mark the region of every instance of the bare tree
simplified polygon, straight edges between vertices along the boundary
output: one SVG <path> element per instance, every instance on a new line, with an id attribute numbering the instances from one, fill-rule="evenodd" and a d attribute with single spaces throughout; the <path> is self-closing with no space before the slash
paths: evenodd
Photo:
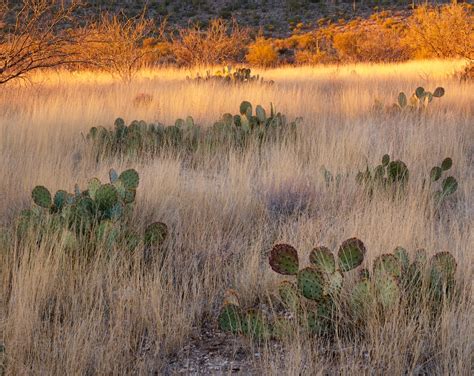
<path id="1" fill-rule="evenodd" d="M 146 56 L 153 52 L 149 49 L 143 48 L 143 41 L 150 36 L 161 39 L 164 33 L 166 21 L 161 22 L 160 26 L 157 28 L 153 20 L 144 18 L 145 10 L 140 15 L 135 17 L 128 17 L 123 14 L 118 15 L 102 14 L 100 20 L 87 26 L 85 29 L 86 36 L 84 41 L 85 45 L 82 51 L 85 60 L 91 61 L 95 66 L 121 78 L 123 81 L 130 81 L 138 70 L 144 66 Z"/>
<path id="2" fill-rule="evenodd" d="M 186 65 L 210 65 L 223 63 L 237 60 L 245 52 L 249 38 L 249 29 L 240 27 L 235 20 L 229 23 L 221 19 L 215 19 L 210 22 L 208 29 L 203 30 L 197 25 L 187 28 L 180 29 L 177 37 L 172 40 L 172 50 L 179 64 Z"/>
<path id="3" fill-rule="evenodd" d="M 78 36 L 73 25 L 73 13 L 79 4 L 74 0 L 67 1 L 49 0 L 24 0 L 17 10 L 10 8 L 7 1 L 3 0 L 0 4 L 0 22 L 3 26 L 4 31 L 0 45 L 0 85 L 12 80 L 26 78 L 28 74 L 34 70 L 55 67 L 66 64 L 77 63 L 81 61 L 79 51 L 72 47 L 78 43 Z M 9 17 L 13 18 L 14 22 L 8 22 Z"/>

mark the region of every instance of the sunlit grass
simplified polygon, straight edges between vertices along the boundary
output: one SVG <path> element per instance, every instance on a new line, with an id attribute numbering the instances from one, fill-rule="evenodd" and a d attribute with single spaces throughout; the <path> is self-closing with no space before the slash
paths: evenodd
<path id="1" fill-rule="evenodd" d="M 150 219 L 166 221 L 171 231 L 165 270 L 142 276 L 125 254 L 110 258 L 100 256 L 86 269 L 79 261 L 68 265 L 60 248 L 37 250 L 34 244 L 1 250 L 2 305 L 0 327 L 6 347 L 8 374 L 162 373 L 170 354 L 180 349 L 190 335 L 204 322 L 213 321 L 225 288 L 237 288 L 247 303 L 271 290 L 276 277 L 266 265 L 267 252 L 276 241 L 287 241 L 299 249 L 305 259 L 312 247 L 323 243 L 333 248 L 350 236 L 358 236 L 368 246 L 368 262 L 401 244 L 411 252 L 423 246 L 431 254 L 443 250 L 452 252 L 458 261 L 459 277 L 469 284 L 472 273 L 472 226 L 474 90 L 472 84 L 461 84 L 450 76 L 464 63 L 435 61 L 398 64 L 286 68 L 255 72 L 276 84 L 231 86 L 214 83 L 196 85 L 185 78 L 194 72 L 176 69 L 144 70 L 130 84 L 114 80 L 108 75 L 89 72 L 41 73 L 31 78 L 36 85 L 4 87 L 0 93 L 0 225 L 10 227 L 18 211 L 29 206 L 31 189 L 38 184 L 71 190 L 76 182 L 82 184 L 95 175 L 105 181 L 109 167 L 121 168 L 124 164 L 117 159 L 97 164 L 88 157 L 82 135 L 93 125 L 111 126 L 116 117 L 173 123 L 176 118 L 192 115 L 197 123 L 209 127 L 225 112 L 237 113 L 242 99 L 268 107 L 271 102 L 291 119 L 301 115 L 304 120 L 295 145 L 271 146 L 263 150 L 231 151 L 214 159 L 202 160 L 199 169 L 190 170 L 179 157 L 162 158 L 132 165 L 141 175 L 135 218 L 140 223 Z M 424 318 L 399 327 L 395 316 L 382 327 L 376 319 L 368 321 L 367 337 L 334 344 L 335 356 L 328 356 L 318 348 L 319 344 L 300 337 L 282 345 L 287 350 L 282 363 L 271 345 L 256 364 L 265 374 L 317 374 L 324 366 L 338 374 L 363 374 L 366 369 L 385 374 L 412 373 L 425 366 L 434 374 L 468 374 L 472 339 L 469 288 L 461 308 L 446 312 L 439 327 L 430 328 Z M 411 173 L 407 197 L 395 202 L 380 198 L 369 201 L 355 185 L 354 174 L 368 162 L 374 166 L 385 152 L 408 163 Z M 417 187 L 432 167 L 448 155 L 454 159 L 453 173 L 461 185 L 440 218 L 428 214 L 427 203 Z M 371 110 L 376 98 L 387 104 L 394 103 L 399 91 L 413 91 L 417 86 L 446 88 L 446 96 L 434 101 L 425 117 L 378 116 Z M 278 194 L 274 189 L 291 185 L 304 192 L 309 204 L 303 216 L 275 219 L 268 211 L 268 196 Z M 339 189 L 327 188 L 319 169 L 323 165 L 334 173 L 349 174 Z M 62 311 L 62 320 L 44 321 L 40 316 L 48 303 Z M 135 107 L 133 97 L 142 92 L 152 94 L 153 100 L 149 107 Z"/>

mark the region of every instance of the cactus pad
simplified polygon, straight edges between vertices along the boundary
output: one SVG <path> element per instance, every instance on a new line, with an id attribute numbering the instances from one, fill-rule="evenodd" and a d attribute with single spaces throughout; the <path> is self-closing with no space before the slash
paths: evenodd
<path id="1" fill-rule="evenodd" d="M 430 283 L 432 288 L 435 289 L 435 293 L 441 296 L 445 288 L 450 288 L 454 284 L 457 265 L 454 257 L 448 252 L 440 252 L 433 256 L 430 261 Z"/>
<path id="2" fill-rule="evenodd" d="M 269 329 L 267 325 L 261 312 L 254 309 L 249 309 L 246 313 L 242 321 L 242 332 L 246 335 L 254 339 L 260 340 L 266 337 L 269 333 Z"/>
<path id="3" fill-rule="evenodd" d="M 407 180 L 409 175 L 409 173 L 408 169 L 406 165 L 403 161 L 399 160 L 395 161 L 393 161 L 388 164 L 387 169 L 387 174 L 390 181 L 395 182 L 403 182 Z"/>
<path id="4" fill-rule="evenodd" d="M 444 159 L 441 164 L 441 168 L 443 171 L 447 171 L 448 170 L 452 167 L 453 162 L 451 158 L 448 157 Z"/>
<path id="5" fill-rule="evenodd" d="M 53 202 L 55 209 L 60 212 L 67 203 L 67 198 L 68 194 L 66 191 L 62 190 L 58 190 L 55 194 L 53 200 Z"/>
<path id="6" fill-rule="evenodd" d="M 357 283 L 353 288 L 351 292 L 350 299 L 350 304 L 355 316 L 359 319 L 366 319 L 367 317 L 368 309 L 372 302 L 372 294 L 371 285 L 369 280 L 364 280 Z"/>
<path id="7" fill-rule="evenodd" d="M 41 207 L 46 208 L 50 208 L 52 204 L 52 201 L 51 194 L 47 188 L 43 186 L 37 186 L 33 189 L 32 193 L 32 197 L 35 204 Z"/>
<path id="8" fill-rule="evenodd" d="M 266 115 L 265 111 L 262 106 L 258 105 L 256 107 L 256 115 L 259 121 L 259 122 L 264 123 L 266 120 Z"/>
<path id="9" fill-rule="evenodd" d="M 342 288 L 343 280 L 343 274 L 339 271 L 332 272 L 334 273 L 324 275 L 325 282 L 324 289 L 324 295 L 328 295 L 332 297 L 337 297 Z"/>
<path id="10" fill-rule="evenodd" d="M 433 96 L 436 97 L 442 97 L 445 93 L 445 89 L 442 87 L 437 87 L 433 93 Z"/>
<path id="11" fill-rule="evenodd" d="M 131 189 L 137 189 L 137 188 L 139 184 L 139 175 L 136 170 L 132 169 L 129 169 L 121 173 L 118 179 L 122 181 L 126 189 L 130 190 Z"/>
<path id="12" fill-rule="evenodd" d="M 271 268 L 276 272 L 280 274 L 287 275 L 295 275 L 298 273 L 299 265 L 298 254 L 295 248 L 287 244 L 276 244 L 272 249 L 270 254 L 269 261 Z"/>
<path id="13" fill-rule="evenodd" d="M 407 98 L 405 94 L 406 93 L 400 92 L 398 96 L 398 103 L 401 108 L 405 108 L 407 105 Z"/>
<path id="14" fill-rule="evenodd" d="M 145 245 L 150 246 L 159 246 L 163 243 L 166 238 L 168 234 L 168 229 L 166 224 L 161 222 L 154 222 L 147 227 L 145 231 L 144 238 Z"/>
<path id="15" fill-rule="evenodd" d="M 458 183 L 456 179 L 454 177 L 450 176 L 443 180 L 442 185 L 442 192 L 444 196 L 450 195 L 454 193 L 457 189 L 458 187 Z"/>
<path id="16" fill-rule="evenodd" d="M 278 288 L 278 292 L 282 302 L 287 308 L 295 312 L 299 306 L 300 298 L 296 286 L 292 282 L 288 281 L 282 281 Z"/>
<path id="17" fill-rule="evenodd" d="M 134 202 L 136 195 L 136 190 L 127 190 L 123 199 L 123 201 L 125 204 L 129 204 Z"/>
<path id="18" fill-rule="evenodd" d="M 103 211 L 110 209 L 112 209 L 118 200 L 118 194 L 115 188 L 112 184 L 104 184 L 99 187 L 96 192 L 95 197 L 95 201 L 99 209 Z"/>
<path id="19" fill-rule="evenodd" d="M 394 250 L 393 254 L 399 263 L 401 267 L 403 272 L 407 271 L 409 267 L 409 257 L 407 251 L 402 247 L 398 247 Z"/>
<path id="20" fill-rule="evenodd" d="M 432 168 L 430 172 L 430 177 L 431 181 L 435 182 L 435 181 L 439 180 L 442 174 L 442 170 L 443 171 L 441 167 L 436 166 Z"/>
<path id="21" fill-rule="evenodd" d="M 387 273 L 378 276 L 375 280 L 375 289 L 377 300 L 383 310 L 387 310 L 393 308 L 398 302 L 400 298 L 401 293 L 396 279 L 391 275 Z"/>
<path id="22" fill-rule="evenodd" d="M 240 113 L 241 115 L 245 115 L 249 118 L 252 114 L 252 107 L 251 103 L 247 101 L 243 101 L 240 106 Z"/>
<path id="23" fill-rule="evenodd" d="M 220 313 L 218 318 L 219 326 L 221 330 L 233 333 L 237 333 L 241 332 L 242 328 L 242 316 L 240 308 L 236 305 L 232 304 L 225 304 Z"/>
<path id="24" fill-rule="evenodd" d="M 114 170 L 113 168 L 109 170 L 109 175 L 110 183 L 114 183 L 118 178 L 118 174 L 117 174 L 116 170 Z"/>
<path id="25" fill-rule="evenodd" d="M 310 262 L 322 271 L 329 274 L 335 272 L 336 267 L 335 262 L 334 256 L 330 250 L 324 246 L 320 246 L 313 249 L 310 254 L 309 257 Z"/>
<path id="26" fill-rule="evenodd" d="M 415 94 L 418 99 L 421 99 L 425 94 L 425 89 L 423 87 L 419 87 L 415 90 Z"/>
<path id="27" fill-rule="evenodd" d="M 315 300 L 319 300 L 322 298 L 324 291 L 324 287 L 325 281 L 322 272 L 317 269 L 313 267 L 308 267 L 298 272 L 297 279 L 298 287 L 303 296 L 308 299 Z"/>
<path id="28" fill-rule="evenodd" d="M 382 160 L 382 166 L 385 167 L 389 164 L 390 160 L 390 156 L 388 154 L 384 154 L 386 155 L 383 155 Z M 405 99 L 406 101 L 406 96 Z"/>
<path id="29" fill-rule="evenodd" d="M 373 269 L 374 275 L 384 274 L 386 273 L 398 278 L 402 274 L 401 265 L 393 254 L 383 254 L 379 256 L 374 260 Z"/>
<path id="30" fill-rule="evenodd" d="M 88 188 L 89 196 L 93 199 L 95 200 L 95 196 L 97 191 L 102 184 L 98 178 L 93 178 L 89 180 L 88 184 Z"/>
<path id="31" fill-rule="evenodd" d="M 366 251 L 366 249 L 362 241 L 356 238 L 350 238 L 343 242 L 340 247 L 338 252 L 339 266 L 342 271 L 347 271 L 351 270 L 355 268 L 361 264 L 364 258 Z"/>

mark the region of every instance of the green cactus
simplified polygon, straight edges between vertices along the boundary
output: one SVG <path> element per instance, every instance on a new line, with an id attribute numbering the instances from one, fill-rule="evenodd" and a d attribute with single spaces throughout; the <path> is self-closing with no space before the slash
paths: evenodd
<path id="1" fill-rule="evenodd" d="M 240 105 L 240 114 L 249 117 L 253 116 L 252 115 L 252 105 L 251 103 L 247 101 L 243 101 Z"/>
<path id="2" fill-rule="evenodd" d="M 295 275 L 298 273 L 299 265 L 298 255 L 296 249 L 291 246 L 287 244 L 276 244 L 272 249 L 270 254 L 269 261 L 271 268 L 276 272 L 280 274 L 287 275 Z"/>
<path id="3" fill-rule="evenodd" d="M 306 298 L 312 300 L 319 300 L 323 297 L 324 291 L 325 281 L 322 272 L 317 269 L 313 267 L 308 267 L 299 271 L 297 275 L 297 281 L 298 287 L 302 295 Z"/>
<path id="4" fill-rule="evenodd" d="M 58 212 L 62 211 L 62 210 L 66 204 L 67 205 L 68 194 L 66 191 L 62 190 L 58 190 L 55 194 L 53 199 L 53 203 L 55 211 Z"/>
<path id="5" fill-rule="evenodd" d="M 437 300 L 441 300 L 445 294 L 450 294 L 455 284 L 455 276 L 457 265 L 456 261 L 452 255 L 448 252 L 440 252 L 433 256 L 430 261 L 430 288 Z"/>
<path id="6" fill-rule="evenodd" d="M 89 196 L 94 200 L 95 200 L 96 193 L 102 184 L 98 178 L 93 178 L 89 180 L 87 189 L 88 189 Z"/>
<path id="7" fill-rule="evenodd" d="M 113 169 L 110 169 L 109 171 L 109 175 L 110 183 L 112 184 L 117 181 L 118 177 L 118 176 L 117 172 Z"/>
<path id="8" fill-rule="evenodd" d="M 384 254 L 379 256 L 374 260 L 373 267 L 374 274 L 382 275 L 387 273 L 397 278 L 399 278 L 402 274 L 402 266 L 398 259 L 394 255 L 390 254 Z"/>
<path id="9" fill-rule="evenodd" d="M 335 272 L 336 268 L 336 264 L 334 256 L 330 250 L 327 247 L 322 246 L 315 248 L 311 251 L 309 258 L 310 262 L 318 268 L 326 273 L 330 274 Z"/>
<path id="10" fill-rule="evenodd" d="M 256 115 L 258 119 L 259 122 L 264 123 L 265 123 L 266 119 L 266 113 L 262 106 L 258 105 L 256 107 Z"/>
<path id="11" fill-rule="evenodd" d="M 364 258 L 366 251 L 364 244 L 359 239 L 355 238 L 350 238 L 342 243 L 338 251 L 339 266 L 341 270 L 345 272 L 351 270 L 355 268 L 361 264 Z"/>
<path id="12" fill-rule="evenodd" d="M 112 209 L 118 201 L 118 194 L 116 188 L 111 184 L 104 184 L 99 187 L 96 192 L 95 197 L 95 201 L 97 205 L 99 210 L 104 211 Z"/>
<path id="13" fill-rule="evenodd" d="M 282 302 L 287 308 L 294 312 L 298 310 L 300 306 L 300 297 L 298 291 L 296 287 L 293 282 L 287 281 L 282 281 L 278 287 L 278 292 Z"/>
<path id="14" fill-rule="evenodd" d="M 139 175 L 136 170 L 132 169 L 128 169 L 128 170 L 122 172 L 118 178 L 124 185 L 127 190 L 134 190 L 138 188 L 139 182 Z"/>
<path id="15" fill-rule="evenodd" d="M 254 309 L 248 309 L 241 321 L 242 325 L 242 332 L 249 337 L 257 340 L 261 340 L 269 336 L 270 332 L 270 329 L 265 321 L 264 317 L 261 312 Z"/>
<path id="16" fill-rule="evenodd" d="M 407 105 L 407 98 L 405 94 L 406 93 L 400 92 L 398 96 L 398 103 L 400 107 L 401 108 L 405 108 Z"/>
<path id="17" fill-rule="evenodd" d="M 435 199 L 435 202 L 439 205 L 446 197 L 451 195 L 457 191 L 458 187 L 458 183 L 456 179 L 452 176 L 448 176 L 442 180 L 439 189 L 433 192 L 433 195 Z M 430 174 L 430 186 L 431 186 L 442 178 L 443 174 L 451 168 L 453 164 L 452 158 L 447 157 L 442 161 L 440 166 L 435 166 L 431 169 Z"/>
<path id="18" fill-rule="evenodd" d="M 242 332 L 242 315 L 240 307 L 236 305 L 232 304 L 226 304 L 221 311 L 218 318 L 219 326 L 221 330 L 229 332 L 236 334 Z"/>
<path id="19" fill-rule="evenodd" d="M 403 92 L 398 93 L 397 103 L 388 109 L 409 110 L 421 110 L 426 108 L 432 102 L 433 98 L 439 98 L 443 96 L 445 92 L 444 88 L 440 87 L 436 88 L 433 93 L 427 91 L 422 87 L 418 87 L 415 91 L 411 96 L 409 100 L 407 100 L 407 95 Z"/>
<path id="20" fill-rule="evenodd" d="M 448 170 L 452 167 L 453 162 L 451 158 L 448 157 L 444 159 L 441 164 L 441 168 L 443 171 L 447 171 Z"/>
<path id="21" fill-rule="evenodd" d="M 32 193 L 32 197 L 35 204 L 43 208 L 50 208 L 52 205 L 52 199 L 51 194 L 47 188 L 43 186 L 37 186 L 33 189 Z"/>
<path id="22" fill-rule="evenodd" d="M 377 276 L 374 281 L 375 293 L 376 299 L 381 308 L 385 312 L 395 307 L 395 305 L 400 301 L 401 292 L 397 280 L 393 275 L 386 273 Z"/>

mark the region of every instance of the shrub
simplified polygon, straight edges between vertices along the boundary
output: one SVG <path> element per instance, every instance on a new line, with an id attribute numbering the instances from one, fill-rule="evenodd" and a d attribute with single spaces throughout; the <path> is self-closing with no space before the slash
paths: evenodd
<path id="1" fill-rule="evenodd" d="M 130 81 L 139 69 L 143 67 L 148 56 L 154 52 L 150 47 L 150 41 L 149 37 L 154 33 L 163 34 L 164 30 L 164 22 L 161 26 L 161 30 L 156 31 L 153 20 L 145 18 L 143 12 L 141 16 L 129 18 L 124 15 L 111 15 L 106 13 L 101 15 L 100 20 L 92 24 L 85 30 L 86 36 L 81 51 L 86 60 L 93 62 L 93 65 L 112 74 L 117 76 L 125 81 Z"/>
<path id="2" fill-rule="evenodd" d="M 399 30 L 382 26 L 378 24 L 355 24 L 357 25 L 334 35 L 334 48 L 336 49 L 340 59 L 344 61 L 368 61 L 372 62 L 389 61 L 400 61 L 408 59 L 409 55 L 407 48 L 401 45 L 401 34 Z"/>
<path id="3" fill-rule="evenodd" d="M 247 63 L 257 66 L 261 66 L 266 67 L 274 66 L 278 61 L 278 55 L 271 41 L 260 36 L 254 43 L 249 46 L 249 50 L 246 56 Z"/>
<path id="4" fill-rule="evenodd" d="M 472 5 L 452 3 L 452 4 L 434 7 L 424 5 L 417 8 L 408 20 L 408 32 L 405 38 L 405 43 L 413 49 L 413 57 L 420 58 L 429 58 L 433 57 L 446 58 L 465 58 L 474 59 L 474 15 Z"/>
<path id="5" fill-rule="evenodd" d="M 196 24 L 189 28 L 183 28 L 179 30 L 177 37 L 173 38 L 171 48 L 178 64 L 189 66 L 196 66 L 213 65 L 236 61 L 244 54 L 249 37 L 249 30 L 245 28 L 241 28 L 234 19 L 231 23 L 219 18 L 211 21 L 207 29 L 203 31 L 200 26 Z"/>

